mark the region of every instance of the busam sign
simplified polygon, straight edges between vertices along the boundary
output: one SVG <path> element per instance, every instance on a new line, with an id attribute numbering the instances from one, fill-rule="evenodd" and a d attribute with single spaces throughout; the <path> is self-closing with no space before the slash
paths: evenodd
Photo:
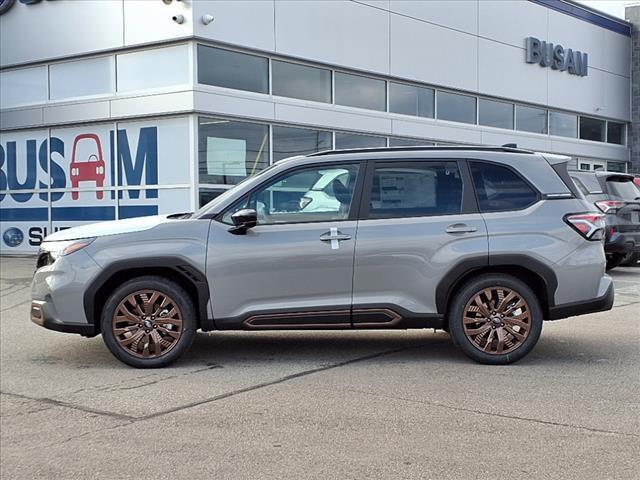
<path id="1" fill-rule="evenodd" d="M 551 43 L 540 40 L 534 37 L 529 37 L 525 39 L 526 51 L 526 63 L 536 63 L 543 67 L 549 67 L 555 70 L 568 72 L 570 74 L 580 76 L 588 76 L 588 54 L 570 49 L 566 49 L 561 45 Z"/>

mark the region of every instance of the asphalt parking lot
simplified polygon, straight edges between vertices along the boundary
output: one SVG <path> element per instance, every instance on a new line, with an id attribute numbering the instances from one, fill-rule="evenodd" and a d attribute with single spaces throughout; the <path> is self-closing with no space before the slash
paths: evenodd
<path id="1" fill-rule="evenodd" d="M 447 334 L 430 331 L 324 332 L 232 332 L 199 334 L 190 352 L 171 368 L 160 370 L 134 370 L 113 359 L 99 337 L 91 339 L 48 331 L 29 322 L 28 311 L 33 258 L 1 258 L 0 307 L 1 382 L 0 475 L 1 479 L 153 479 L 176 478 L 237 479 L 476 478 L 631 479 L 640 477 L 640 267 L 613 270 L 617 293 L 613 311 L 545 324 L 538 347 L 520 363 L 505 368 L 473 364 L 454 348 Z"/>

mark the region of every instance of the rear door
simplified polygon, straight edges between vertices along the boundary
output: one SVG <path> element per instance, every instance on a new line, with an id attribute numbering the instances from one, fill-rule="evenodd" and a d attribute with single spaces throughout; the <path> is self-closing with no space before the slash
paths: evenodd
<path id="1" fill-rule="evenodd" d="M 354 327 L 391 326 L 404 319 L 403 324 L 428 325 L 430 320 L 437 317 L 436 288 L 441 279 L 458 263 L 472 257 L 486 263 L 488 251 L 485 224 L 480 214 L 475 213 L 475 200 L 464 160 L 430 160 L 412 160 L 376 161 L 369 164 L 365 182 L 356 244 L 352 319 Z"/>

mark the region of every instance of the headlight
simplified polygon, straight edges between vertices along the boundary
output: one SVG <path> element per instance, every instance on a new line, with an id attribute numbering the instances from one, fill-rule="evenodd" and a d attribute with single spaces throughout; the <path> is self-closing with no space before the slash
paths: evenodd
<path id="1" fill-rule="evenodd" d="M 54 260 L 62 256 L 69 255 L 84 248 L 93 242 L 96 238 L 86 238 L 82 239 L 65 241 L 45 241 L 41 244 L 40 249 L 43 252 L 48 252 Z"/>

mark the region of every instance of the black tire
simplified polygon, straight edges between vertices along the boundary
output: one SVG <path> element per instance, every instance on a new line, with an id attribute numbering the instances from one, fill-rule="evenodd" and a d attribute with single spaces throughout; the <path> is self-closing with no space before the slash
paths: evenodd
<path id="1" fill-rule="evenodd" d="M 470 358 L 480 363 L 494 365 L 503 365 L 515 362 L 527 355 L 536 345 L 542 329 L 543 317 L 538 298 L 527 284 L 508 274 L 483 274 L 465 283 L 457 292 L 449 308 L 448 319 L 450 334 L 455 344 Z M 473 303 L 476 296 L 483 295 L 487 298 L 483 291 L 489 289 L 492 299 L 496 312 L 487 312 L 499 314 L 482 317 L 482 312 L 467 314 L 477 316 L 478 322 L 465 322 L 465 309 L 469 307 L 473 309 L 477 303 Z M 484 344 L 486 349 L 496 345 L 496 352 L 490 353 L 483 351 L 477 341 L 486 332 L 488 336 L 482 340 L 492 339 Z M 519 301 L 501 301 L 509 295 L 504 295 L 506 291 L 512 292 L 524 302 L 522 307 L 516 309 L 512 308 L 519 305 Z M 507 318 L 512 322 L 526 314 L 527 329 L 509 322 Z M 506 335 L 507 340 L 512 344 L 505 353 L 497 353 L 507 346 L 503 340 L 501 350 L 499 346 L 502 335 Z M 466 332 L 484 330 L 473 341 Z M 517 332 L 524 339 L 518 340 L 515 335 Z M 504 297 L 499 297 L 499 289 Z M 503 319 L 499 319 L 501 311 Z"/>
<path id="2" fill-rule="evenodd" d="M 640 260 L 640 252 L 628 252 L 624 257 L 620 263 L 620 266 L 635 266 Z"/>
<path id="3" fill-rule="evenodd" d="M 104 306 L 101 317 L 101 330 L 104 342 L 113 355 L 125 364 L 138 368 L 157 368 L 166 366 L 177 360 L 191 345 L 194 339 L 197 326 L 196 310 L 190 296 L 181 286 L 167 278 L 156 276 L 141 276 L 128 281 L 111 293 Z M 131 324 L 127 328 L 136 329 L 120 335 L 120 342 L 114 331 L 116 313 L 122 313 L 121 304 L 129 298 L 141 298 L 140 291 L 150 300 L 149 293 L 155 292 L 169 300 L 167 304 L 171 309 L 170 313 L 179 320 L 165 316 L 168 308 L 162 306 L 166 300 L 154 304 L 149 308 L 157 307 L 156 312 L 163 308 L 158 317 L 157 322 L 150 323 L 149 329 L 141 323 L 136 325 L 128 319 L 123 322 Z M 133 336 L 133 332 L 142 338 L 126 347 L 120 344 L 121 340 L 125 342 Z M 170 344 L 166 351 L 161 351 L 161 342 L 152 343 L 154 337 L 164 339 L 165 344 Z M 151 345 L 159 349 L 158 353 L 153 352 L 151 358 L 143 357 L 144 353 L 151 356 Z M 139 353 L 139 344 L 143 345 L 143 351 Z M 180 326 L 172 325 L 180 321 Z M 135 342 L 135 351 L 131 345 Z M 124 318 L 121 314 L 117 318 Z M 126 328 L 119 328 L 120 332 Z M 149 319 L 156 317 L 143 317 Z"/>
<path id="4" fill-rule="evenodd" d="M 609 270 L 615 268 L 620 265 L 623 261 L 625 257 L 625 254 L 621 253 L 613 253 L 611 254 L 607 254 L 606 257 L 606 269 Z"/>

